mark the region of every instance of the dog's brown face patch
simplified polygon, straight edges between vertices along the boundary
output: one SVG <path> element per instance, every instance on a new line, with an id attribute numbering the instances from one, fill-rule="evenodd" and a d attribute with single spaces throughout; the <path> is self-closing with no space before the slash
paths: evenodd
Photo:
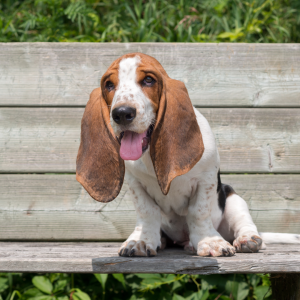
<path id="1" fill-rule="evenodd" d="M 118 75 L 118 71 L 117 67 L 112 67 L 114 68 L 109 69 L 103 76 L 101 80 L 101 87 L 103 98 L 104 98 L 110 112 L 111 109 L 111 106 L 115 92 L 119 82 Z"/>

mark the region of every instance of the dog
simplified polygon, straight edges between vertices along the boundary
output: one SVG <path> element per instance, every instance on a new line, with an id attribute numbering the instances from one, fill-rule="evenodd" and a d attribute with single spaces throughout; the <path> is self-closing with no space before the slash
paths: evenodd
<path id="1" fill-rule="evenodd" d="M 118 196 L 125 176 L 136 211 L 137 219 L 134 231 L 122 245 L 119 251 L 119 256 L 155 256 L 158 249 L 164 249 L 167 237 L 186 250 L 201 256 L 232 256 L 237 252 L 256 252 L 265 246 L 250 215 L 246 202 L 236 194 L 232 187 L 221 183 L 220 174 L 220 160 L 213 133 L 205 117 L 193 107 L 184 83 L 170 78 L 159 62 L 153 57 L 140 53 L 125 54 L 113 62 L 101 79 L 101 87 L 95 89 L 91 94 L 82 119 L 81 128 L 81 141 L 77 157 L 76 178 L 95 200 L 108 203 Z M 281 238 L 285 241 L 298 240 L 285 235 L 277 236 L 277 241 Z"/>

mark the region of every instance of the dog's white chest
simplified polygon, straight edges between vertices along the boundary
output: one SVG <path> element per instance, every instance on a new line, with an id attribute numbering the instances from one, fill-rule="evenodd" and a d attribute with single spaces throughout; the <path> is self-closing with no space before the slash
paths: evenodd
<path id="1" fill-rule="evenodd" d="M 189 232 L 186 220 L 186 216 L 188 213 L 189 201 L 194 194 L 197 186 L 197 180 L 190 178 L 190 176 L 186 174 L 176 178 L 172 181 L 168 195 L 163 195 L 159 186 L 150 157 L 149 153 L 144 153 L 142 160 L 131 162 L 126 162 L 126 180 L 132 183 L 137 177 L 139 182 L 152 200 L 159 206 L 161 214 L 161 229 L 175 242 L 182 244 L 188 242 L 188 232 Z M 150 200 L 145 200 L 146 201 L 152 201 Z"/>
<path id="2" fill-rule="evenodd" d="M 188 174 L 175 178 L 172 183 L 168 195 L 163 195 L 159 186 L 155 173 L 151 159 L 148 150 L 143 156 L 141 160 L 137 161 L 126 161 L 126 172 L 126 180 L 130 181 L 137 178 L 147 193 L 155 202 L 161 209 L 163 214 L 167 215 L 175 213 L 179 216 L 186 216 L 190 198 L 194 193 L 197 186 L 197 179 L 194 180 L 187 175 Z"/>

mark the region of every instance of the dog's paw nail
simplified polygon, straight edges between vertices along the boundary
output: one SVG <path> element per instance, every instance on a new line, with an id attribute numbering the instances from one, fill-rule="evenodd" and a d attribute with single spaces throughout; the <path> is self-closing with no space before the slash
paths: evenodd
<path id="1" fill-rule="evenodd" d="M 229 256 L 231 256 L 235 255 L 236 249 L 234 248 L 235 249 L 231 248 L 227 248 L 228 252 L 229 252 Z"/>
<path id="2" fill-rule="evenodd" d="M 135 249 L 132 249 L 130 252 L 129 256 L 134 256 L 135 253 Z"/>
<path id="3" fill-rule="evenodd" d="M 148 257 L 152 257 L 156 255 L 157 253 L 155 250 L 149 247 L 150 248 L 147 248 L 146 252 Z"/>
<path id="4" fill-rule="evenodd" d="M 229 252 L 225 249 L 222 249 L 222 252 L 224 256 L 228 256 Z"/>

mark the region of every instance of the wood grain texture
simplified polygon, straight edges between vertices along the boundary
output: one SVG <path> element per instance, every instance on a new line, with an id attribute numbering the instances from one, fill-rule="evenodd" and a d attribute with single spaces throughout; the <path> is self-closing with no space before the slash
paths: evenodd
<path id="1" fill-rule="evenodd" d="M 126 239 L 134 229 L 136 217 L 135 212 L 128 189 L 127 184 L 124 185 L 119 196 L 113 201 L 107 204 L 98 202 L 89 197 L 83 188 L 75 179 L 75 175 L 3 175 L 0 178 L 0 240 L 121 240 Z M 300 233 L 300 175 L 222 175 L 222 182 L 229 184 L 234 188 L 237 193 L 247 201 L 253 219 L 260 232 L 273 232 Z"/>
<path id="2" fill-rule="evenodd" d="M 217 258 L 207 257 L 199 257 L 194 255 L 188 254 L 182 250 L 174 249 L 167 249 L 159 252 L 156 257 L 148 257 L 144 258 L 132 257 L 121 257 L 117 256 L 117 251 L 120 246 L 120 243 L 58 243 L 0 242 L 0 272 L 55 272 L 78 273 L 165 273 L 188 274 L 205 274 L 252 273 L 293 273 L 300 272 L 300 250 L 298 245 L 267 245 L 267 250 L 262 250 L 258 253 L 239 253 L 232 257 L 221 257 Z"/>
<path id="3" fill-rule="evenodd" d="M 300 109 L 244 108 L 203 108 L 199 111 L 207 118 L 214 133 L 221 158 L 221 171 L 233 173 L 268 173 L 272 172 L 285 173 L 300 173 Z M 0 172 L 61 172 L 66 173 L 75 172 L 75 164 L 80 138 L 80 123 L 84 109 L 80 108 L 0 108 Z"/>
<path id="4" fill-rule="evenodd" d="M 231 44 L 223 43 L 219 44 L 187 43 L 85 43 L 0 43 L 0 105 L 9 106 L 44 105 L 51 106 L 66 105 L 70 106 L 85 105 L 92 90 L 99 85 L 100 78 L 115 59 L 124 54 L 134 52 L 141 52 L 155 57 L 163 66 L 171 77 L 185 82 L 194 105 L 213 107 L 235 106 L 240 107 L 300 107 L 300 44 Z"/>

